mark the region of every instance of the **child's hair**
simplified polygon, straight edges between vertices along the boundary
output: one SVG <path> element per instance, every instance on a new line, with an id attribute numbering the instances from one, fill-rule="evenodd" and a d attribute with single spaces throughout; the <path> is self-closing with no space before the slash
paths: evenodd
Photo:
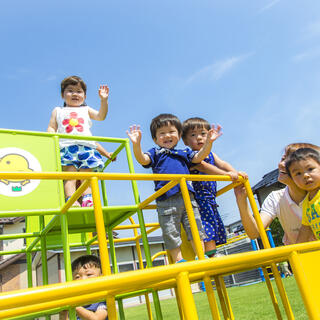
<path id="1" fill-rule="evenodd" d="M 156 133 L 158 129 L 165 126 L 172 125 L 177 129 L 179 136 L 181 136 L 182 132 L 182 126 L 180 120 L 175 116 L 171 114 L 161 114 L 156 117 L 152 119 L 150 126 L 150 130 L 152 138 L 155 139 L 156 137 Z"/>
<path id="2" fill-rule="evenodd" d="M 305 160 L 310 159 L 310 158 L 314 160 L 319 164 L 320 164 L 320 156 L 319 152 L 312 148 L 300 148 L 298 149 L 289 155 L 285 163 L 286 167 L 286 170 L 289 176 L 291 177 L 290 170 L 291 165 L 296 162 Z"/>
<path id="3" fill-rule="evenodd" d="M 316 150 L 320 152 L 320 147 L 316 145 L 309 143 L 294 143 L 287 145 L 284 151 L 285 158 L 286 158 L 292 153 L 298 149 L 303 148 L 311 148 Z"/>
<path id="4" fill-rule="evenodd" d="M 188 130 L 198 129 L 205 128 L 203 129 L 210 130 L 211 128 L 210 123 L 206 120 L 202 118 L 198 117 L 192 117 L 194 118 L 190 118 L 184 121 L 182 125 L 182 139 L 185 139 L 187 134 L 190 131 Z"/>
<path id="5" fill-rule="evenodd" d="M 77 271 L 83 267 L 85 268 L 90 267 L 94 267 L 101 270 L 101 264 L 100 260 L 97 256 L 91 255 L 84 255 L 79 257 L 72 262 L 72 272 L 76 272 Z"/>
<path id="6" fill-rule="evenodd" d="M 62 80 L 61 85 L 61 94 L 63 95 L 64 92 L 67 86 L 72 85 L 76 85 L 80 84 L 80 85 L 86 95 L 86 93 L 87 87 L 85 83 L 80 77 L 76 76 L 70 76 Z"/>

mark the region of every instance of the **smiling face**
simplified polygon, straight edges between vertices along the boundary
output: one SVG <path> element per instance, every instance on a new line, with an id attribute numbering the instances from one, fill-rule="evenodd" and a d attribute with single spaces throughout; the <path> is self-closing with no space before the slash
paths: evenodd
<path id="1" fill-rule="evenodd" d="M 286 155 L 284 154 L 281 159 L 278 165 L 279 172 L 278 177 L 278 181 L 284 184 L 288 184 L 288 183 L 291 179 L 287 173 L 286 170 L 285 161 L 286 159 Z"/>
<path id="2" fill-rule="evenodd" d="M 159 146 L 163 148 L 171 149 L 175 147 L 180 139 L 180 136 L 177 129 L 174 125 L 167 125 L 161 127 L 156 130 L 156 137 L 154 138 L 154 142 Z"/>
<path id="3" fill-rule="evenodd" d="M 84 103 L 86 96 L 84 91 L 80 84 L 75 84 L 77 85 L 69 85 L 67 86 L 62 94 L 62 98 L 63 98 L 67 106 L 72 107 L 78 107 Z"/>
<path id="4" fill-rule="evenodd" d="M 202 127 L 202 128 L 197 127 L 193 129 L 191 129 L 189 130 L 183 139 L 185 144 L 195 151 L 199 151 L 205 143 L 207 139 L 208 130 L 206 128 Z"/>
<path id="5" fill-rule="evenodd" d="M 73 272 L 73 279 L 76 280 L 82 280 L 84 279 L 97 277 L 101 275 L 101 270 L 95 266 L 89 263 L 81 267 Z"/>
<path id="6" fill-rule="evenodd" d="M 289 169 L 292 178 L 298 187 L 309 192 L 312 198 L 320 187 L 320 164 L 312 158 L 306 158 L 308 159 L 297 161 L 292 163 Z"/>

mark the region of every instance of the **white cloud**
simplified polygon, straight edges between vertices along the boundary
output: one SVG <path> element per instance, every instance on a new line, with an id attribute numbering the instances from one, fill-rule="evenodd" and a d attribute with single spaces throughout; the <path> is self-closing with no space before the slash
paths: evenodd
<path id="1" fill-rule="evenodd" d="M 223 76 L 229 71 L 237 65 L 245 60 L 254 54 L 253 52 L 242 55 L 233 57 L 232 57 L 222 60 L 210 65 L 208 65 L 202 68 L 187 78 L 186 83 L 187 84 L 189 84 L 200 78 L 207 78 L 215 81 L 219 80 Z"/>
<path id="2" fill-rule="evenodd" d="M 320 47 L 316 47 L 314 48 L 313 48 L 304 52 L 298 54 L 292 57 L 292 61 L 296 63 L 309 59 L 311 59 L 320 56 Z"/>
<path id="3" fill-rule="evenodd" d="M 261 8 L 258 12 L 258 14 L 260 14 L 270 9 L 280 1 L 281 0 L 275 0 L 271 2 L 265 6 Z"/>
<path id="4" fill-rule="evenodd" d="M 302 31 L 304 38 L 308 38 L 307 39 L 320 36 L 320 20 L 318 21 L 310 22 Z"/>

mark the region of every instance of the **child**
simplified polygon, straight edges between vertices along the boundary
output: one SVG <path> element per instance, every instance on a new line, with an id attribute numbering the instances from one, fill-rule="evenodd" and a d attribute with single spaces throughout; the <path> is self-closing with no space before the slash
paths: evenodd
<path id="1" fill-rule="evenodd" d="M 207 236 L 204 240 L 205 254 L 210 257 L 214 256 L 216 252 L 216 245 L 226 243 L 226 233 L 225 228 L 217 208 L 218 206 L 215 199 L 217 186 L 216 181 L 194 181 L 192 182 L 195 192 L 195 198 L 199 206 L 202 223 Z M 208 133 L 211 127 L 209 123 L 205 119 L 194 117 L 196 118 L 190 118 L 183 122 L 183 129 L 182 138 L 185 144 L 190 147 L 193 151 L 199 151 L 206 142 Z M 232 180 L 238 180 L 238 173 L 247 179 L 247 174 L 241 172 L 237 172 L 230 164 L 222 160 L 215 154 L 210 152 L 201 164 L 191 167 L 192 174 L 198 174 L 229 175 Z M 199 170 L 204 172 L 204 173 L 197 171 Z"/>
<path id="2" fill-rule="evenodd" d="M 175 149 L 181 137 L 182 131 L 182 127 L 181 123 L 177 117 L 171 114 L 161 114 L 152 120 L 150 127 L 151 135 L 158 148 L 152 148 L 147 153 L 143 153 L 141 149 L 141 135 L 140 126 L 133 125 L 127 133 L 133 145 L 133 149 L 136 160 L 146 168 L 152 167 L 153 173 L 160 174 L 189 174 L 189 166 L 193 163 L 199 163 L 207 156 L 211 149 L 212 144 L 221 134 L 221 126 L 208 130 L 208 136 L 206 142 L 197 154 L 188 148 L 183 150 Z M 156 199 L 160 226 L 162 230 L 165 244 L 171 256 L 173 261 L 178 262 L 183 260 L 180 248 L 181 244 L 180 223 L 184 224 L 183 225 L 189 240 L 191 240 L 192 236 L 188 219 L 179 185 L 177 185 Z M 194 191 L 190 182 L 187 184 L 201 240 L 205 236 L 199 215 L 198 207 L 193 195 Z M 155 190 L 162 188 L 169 181 L 155 181 Z M 194 247 L 193 241 L 191 241 L 192 246 Z"/>
<path id="3" fill-rule="evenodd" d="M 93 255 L 85 255 L 77 258 L 72 264 L 72 268 L 73 280 L 80 280 L 97 277 L 101 276 L 101 264 L 99 258 Z M 95 303 L 81 307 L 76 307 L 77 319 L 92 320 L 90 319 L 99 320 L 108 320 L 106 302 L 99 302 Z M 67 311 L 60 312 L 60 320 L 68 320 Z"/>
<path id="4" fill-rule="evenodd" d="M 87 87 L 83 80 L 77 76 L 71 76 L 64 79 L 61 83 L 61 95 L 64 100 L 64 107 L 56 107 L 52 113 L 47 131 L 68 134 L 90 136 L 92 135 L 90 130 L 91 124 L 91 119 L 101 121 L 105 119 L 108 111 L 108 103 L 109 89 L 106 85 L 100 86 L 99 93 L 101 101 L 100 111 L 98 111 L 90 107 L 85 104 L 86 92 Z M 97 150 L 97 145 L 94 141 L 74 140 L 60 139 L 60 147 L 61 163 L 63 171 L 76 172 L 76 171 L 85 172 L 91 171 L 95 168 L 103 168 L 104 164 L 101 156 Z M 76 180 L 68 180 L 64 182 L 66 201 L 72 196 L 76 189 Z M 82 203 L 82 207 L 89 207 L 93 205 L 91 190 L 89 187 L 83 194 Z M 111 153 L 109 153 L 98 144 L 98 148 L 102 154 L 109 158 L 111 157 Z M 80 204 L 76 201 L 73 206 L 80 206 Z"/>
<path id="5" fill-rule="evenodd" d="M 320 166 L 320 153 L 311 148 L 300 148 L 291 154 L 286 161 L 286 171 L 298 187 L 308 192 L 302 204 L 303 213 L 302 214 L 302 223 L 296 243 L 308 241 L 313 233 L 317 240 L 320 240 Z"/>

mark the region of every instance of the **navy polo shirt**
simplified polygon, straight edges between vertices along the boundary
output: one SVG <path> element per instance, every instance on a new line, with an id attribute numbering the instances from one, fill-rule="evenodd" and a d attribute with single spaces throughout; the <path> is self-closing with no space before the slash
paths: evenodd
<path id="1" fill-rule="evenodd" d="M 145 169 L 151 167 L 154 174 L 190 174 L 189 169 L 190 165 L 192 164 L 192 160 L 196 152 L 188 148 L 181 150 L 176 149 L 156 148 L 152 148 L 146 153 L 150 158 L 151 162 L 147 165 L 144 165 Z M 177 193 L 180 192 L 180 186 L 176 185 L 168 191 L 163 195 L 157 198 L 157 200 L 164 200 Z M 170 181 L 155 181 L 155 192 L 161 188 Z M 190 191 L 195 192 L 190 181 L 187 181 L 187 186 Z"/>
<path id="2" fill-rule="evenodd" d="M 104 302 L 101 302 L 95 303 L 88 305 L 82 307 L 90 311 L 95 312 L 96 312 L 99 306 L 102 305 L 106 307 L 106 302 L 102 301 Z M 80 317 L 77 316 L 77 320 L 81 320 Z M 107 320 L 108 320 L 108 316 L 104 319 Z"/>

